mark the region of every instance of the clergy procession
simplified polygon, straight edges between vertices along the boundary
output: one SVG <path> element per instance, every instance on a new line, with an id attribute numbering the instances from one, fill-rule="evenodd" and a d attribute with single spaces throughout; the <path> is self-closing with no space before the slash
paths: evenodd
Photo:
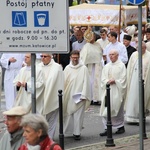
<path id="1" fill-rule="evenodd" d="M 82 133 L 87 124 L 84 124 L 86 113 L 91 111 L 91 106 L 98 106 L 98 118 L 102 124 L 102 130 L 99 125 L 99 133 L 97 133 L 99 138 L 106 137 L 109 133 L 107 124 L 108 118 L 108 98 L 106 86 L 109 85 L 110 89 L 110 103 L 111 125 L 113 134 L 125 136 L 126 128 L 126 123 L 130 126 L 139 126 L 140 120 L 139 75 L 140 71 L 139 66 L 139 51 L 142 55 L 142 73 L 144 100 L 144 117 L 150 116 L 150 93 L 149 89 L 150 81 L 150 23 L 146 23 L 142 25 L 142 29 L 138 28 L 137 24 L 123 25 L 116 24 L 111 24 L 104 26 L 96 26 L 89 24 L 80 25 L 76 24 L 70 25 L 69 29 L 69 47 L 68 54 L 60 54 L 49 52 L 36 53 L 35 68 L 35 75 L 36 107 L 36 114 L 32 110 L 33 102 L 32 97 L 33 91 L 32 76 L 31 78 L 32 66 L 31 53 L 17 53 L 2 53 L 0 59 L 0 96 L 4 90 L 5 108 L 2 113 L 6 127 L 6 131 L 0 139 L 0 150 L 62 150 L 63 148 L 60 143 L 55 142 L 55 135 L 59 136 L 57 131 L 57 127 L 59 123 L 60 113 L 60 107 L 58 97 L 58 91 L 62 89 L 62 125 L 64 138 L 71 137 L 76 142 L 82 141 L 84 137 Z M 89 4 L 102 2 L 99 0 L 70 0 L 70 6 L 85 2 Z M 93 131 L 95 126 L 95 122 L 93 120 L 92 125 Z M 142 35 L 139 39 L 139 30 L 141 31 Z M 91 17 L 88 16 L 86 20 L 90 21 Z M 139 48 L 139 41 L 143 44 Z"/>
<path id="2" fill-rule="evenodd" d="M 107 118 L 106 85 L 110 84 L 110 94 L 111 114 L 112 128 L 116 130 L 114 134 L 121 134 L 125 133 L 125 124 L 139 125 L 139 97 L 138 90 L 139 86 L 138 81 L 138 76 L 139 72 L 138 65 L 139 50 L 142 52 L 142 64 L 143 74 L 142 78 L 144 83 L 144 100 L 145 104 L 144 108 L 145 116 L 149 116 L 150 104 L 150 91 L 149 93 L 150 78 L 150 24 L 146 24 L 142 32 L 142 49 L 138 48 L 138 28 L 134 25 L 120 29 L 116 26 L 112 25 L 108 27 L 100 27 L 99 35 L 94 31 L 94 27 L 90 26 L 73 26 L 70 35 L 70 48 L 69 57 L 65 57 L 65 53 L 63 55 L 69 63 L 63 65 L 63 61 L 59 61 L 56 54 L 46 53 L 36 54 L 42 58 L 36 62 L 36 85 L 36 113 L 44 117 L 47 123 L 47 128 L 46 135 L 53 141 L 59 116 L 58 91 L 60 88 L 63 92 L 63 111 L 64 137 L 72 136 L 76 140 L 82 140 L 82 129 L 87 127 L 85 124 L 83 128 L 85 112 L 89 110 L 90 105 L 99 105 L 99 118 L 103 125 L 103 132 L 99 133 L 100 136 L 107 136 Z M 26 128 L 21 126 L 21 119 L 22 117 L 32 113 L 31 84 L 31 54 L 29 53 L 24 54 L 10 53 L 3 53 L 0 60 L 2 69 L 1 70 L 1 79 L 2 77 L 2 70 L 5 69 L 4 80 L 2 81 L 4 85 L 4 93 L 6 104 L 3 114 L 6 118 L 7 131 L 1 139 L 0 143 L 0 147 L 6 150 L 10 147 L 14 150 L 17 150 L 22 144 L 27 143 L 27 147 L 35 147 L 26 136 L 26 132 L 30 132 Z M 13 121 L 13 127 L 16 123 L 16 115 L 19 123 L 15 130 L 10 130 Z M 55 150 L 60 150 L 60 147 L 55 146 Z M 37 141 L 41 141 L 37 136 Z M 12 144 L 11 141 L 15 141 Z M 22 139 L 16 137 L 18 136 Z"/>

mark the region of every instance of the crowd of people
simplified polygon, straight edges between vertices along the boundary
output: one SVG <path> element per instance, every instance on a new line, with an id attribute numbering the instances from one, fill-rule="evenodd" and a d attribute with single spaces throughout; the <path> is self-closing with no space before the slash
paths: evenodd
<path id="1" fill-rule="evenodd" d="M 63 106 L 64 128 L 64 136 L 73 136 L 75 140 L 80 140 L 83 126 L 85 109 L 86 111 L 90 105 L 95 104 L 100 106 L 100 114 L 104 127 L 104 132 L 100 133 L 100 136 L 107 136 L 107 128 L 106 124 L 107 118 L 106 84 L 110 84 L 110 95 L 111 109 L 112 127 L 116 129 L 116 134 L 121 134 L 125 132 L 124 122 L 130 123 L 139 124 L 139 90 L 138 77 L 139 73 L 138 62 L 138 52 L 141 51 L 142 55 L 143 67 L 142 65 L 143 74 L 145 102 L 145 114 L 148 115 L 150 107 L 150 92 L 148 91 L 150 83 L 150 27 L 148 24 L 144 29 L 141 39 L 138 39 L 138 31 L 135 25 L 120 30 L 117 26 L 112 25 L 108 27 L 101 27 L 99 35 L 94 32 L 92 27 L 88 26 L 74 26 L 70 31 L 70 50 L 69 57 L 68 54 L 59 55 L 61 60 L 56 59 L 56 54 L 46 53 L 40 53 L 41 61 L 38 60 L 36 64 L 36 87 L 36 114 L 31 114 L 32 102 L 31 95 L 32 91 L 31 78 L 31 54 L 29 53 L 24 54 L 8 53 L 3 54 L 0 60 L 2 67 L 5 68 L 4 86 L 6 105 L 6 111 L 3 113 L 6 119 L 7 131 L 2 138 L 0 142 L 0 147 L 2 146 L 4 150 L 10 147 L 14 150 L 28 150 L 32 149 L 39 150 L 48 150 L 54 142 L 54 150 L 61 150 L 60 146 L 53 141 L 59 115 L 58 92 L 61 88 L 63 92 Z M 142 49 L 138 49 L 138 40 L 142 40 Z"/>

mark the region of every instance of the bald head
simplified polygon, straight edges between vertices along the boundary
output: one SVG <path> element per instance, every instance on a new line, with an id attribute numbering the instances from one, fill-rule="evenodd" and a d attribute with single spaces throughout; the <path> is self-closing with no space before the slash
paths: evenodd
<path id="1" fill-rule="evenodd" d="M 111 32 L 116 32 L 117 34 L 118 30 L 117 26 L 113 25 L 109 26 L 110 33 Z"/>
<path id="2" fill-rule="evenodd" d="M 31 53 L 26 53 L 25 56 L 25 62 L 27 66 L 31 66 Z"/>
<path id="3" fill-rule="evenodd" d="M 110 50 L 109 55 L 109 56 L 112 63 L 116 62 L 118 59 L 119 54 L 117 50 L 114 49 Z"/>

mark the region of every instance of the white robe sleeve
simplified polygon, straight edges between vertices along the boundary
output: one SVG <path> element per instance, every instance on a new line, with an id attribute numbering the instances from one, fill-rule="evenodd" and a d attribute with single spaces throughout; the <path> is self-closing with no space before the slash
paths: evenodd
<path id="1" fill-rule="evenodd" d="M 0 60 L 2 67 L 8 69 L 9 67 L 9 58 L 7 58 L 5 54 L 3 54 Z"/>
<path id="2" fill-rule="evenodd" d="M 119 53 L 119 57 L 121 61 L 125 64 L 128 62 L 127 50 L 125 46 L 123 44 Z"/>

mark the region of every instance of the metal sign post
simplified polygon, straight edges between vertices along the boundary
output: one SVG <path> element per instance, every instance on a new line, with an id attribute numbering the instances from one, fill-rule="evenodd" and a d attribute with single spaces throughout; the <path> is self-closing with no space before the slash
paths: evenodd
<path id="1" fill-rule="evenodd" d="M 31 53 L 31 81 L 32 93 L 31 91 L 32 95 L 31 93 L 32 103 L 32 113 L 36 113 L 36 77 L 35 79 L 36 75 L 36 70 L 35 63 L 36 57 L 35 53 Z"/>
<path id="2" fill-rule="evenodd" d="M 141 40 L 142 34 L 142 6 L 140 6 L 142 5 L 138 6 L 138 18 L 139 16 L 138 31 L 139 31 L 138 34 L 138 55 L 139 53 L 138 58 L 138 62 L 139 78 L 139 114 L 140 130 L 140 150 L 144 150 L 143 139 L 143 106 L 142 108 L 143 104 L 143 99 L 142 101 L 143 97 L 142 82 L 142 38 Z"/>
<path id="3" fill-rule="evenodd" d="M 140 130 L 140 150 L 144 150 L 143 139 L 143 110 L 144 112 L 143 107 L 143 93 L 144 95 L 142 88 L 142 6 L 141 4 L 146 1 L 144 0 L 128 0 L 129 2 L 130 3 L 136 5 L 138 5 L 138 21 L 139 19 L 138 26 L 138 62 L 139 78 L 139 114 Z"/>

